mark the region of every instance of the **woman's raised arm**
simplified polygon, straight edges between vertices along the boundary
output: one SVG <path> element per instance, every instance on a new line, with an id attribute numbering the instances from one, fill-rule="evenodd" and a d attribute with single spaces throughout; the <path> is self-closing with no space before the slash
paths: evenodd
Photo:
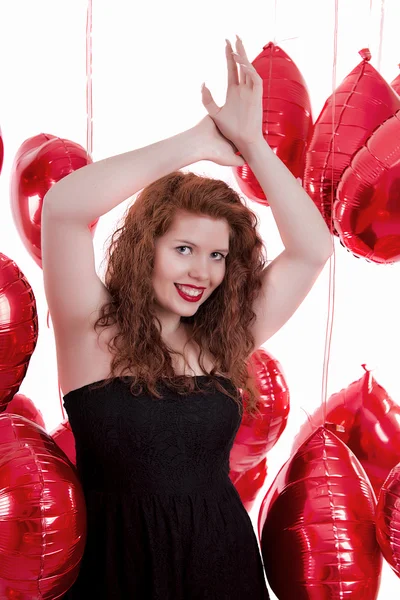
<path id="1" fill-rule="evenodd" d="M 201 160 L 210 160 L 224 166 L 244 166 L 244 160 L 235 154 L 236 148 L 221 134 L 211 118 L 207 115 L 195 126 L 183 132 L 145 147 L 131 151 L 95 162 L 73 172 L 55 184 L 44 197 L 43 210 L 59 217 L 88 224 L 108 212 L 143 188 L 167 174 Z"/>

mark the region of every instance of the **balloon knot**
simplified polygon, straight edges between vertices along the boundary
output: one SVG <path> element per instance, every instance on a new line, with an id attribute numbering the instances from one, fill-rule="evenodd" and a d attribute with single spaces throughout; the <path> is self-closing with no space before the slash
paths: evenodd
<path id="1" fill-rule="evenodd" d="M 266 44 L 263 48 L 263 50 L 272 49 L 272 51 L 275 47 L 275 44 L 271 41 L 270 42 Z"/>
<path id="2" fill-rule="evenodd" d="M 369 48 L 364 48 L 359 51 L 359 53 L 360 55 L 364 61 L 370 61 L 372 56 L 370 51 Z"/>
<path id="3" fill-rule="evenodd" d="M 330 422 L 329 423 L 328 421 L 324 423 L 324 427 L 330 431 L 334 433 L 345 433 L 346 430 L 345 430 L 344 426 L 336 423 Z"/>

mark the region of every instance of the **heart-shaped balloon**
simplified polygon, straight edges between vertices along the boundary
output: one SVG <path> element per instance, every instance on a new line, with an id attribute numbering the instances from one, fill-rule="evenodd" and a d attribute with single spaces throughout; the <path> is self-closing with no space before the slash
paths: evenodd
<path id="1" fill-rule="evenodd" d="M 32 400 L 23 394 L 17 393 L 8 404 L 5 413 L 10 414 L 20 415 L 33 422 L 45 429 L 45 423 L 41 412 L 34 404 Z"/>
<path id="2" fill-rule="evenodd" d="M 258 525 L 265 571 L 270 585 L 279 600 L 307 599 L 330 600 L 339 600 L 346 597 L 352 600 L 375 600 L 378 594 L 382 561 L 382 557 L 375 533 L 375 496 L 364 470 L 352 452 L 339 438 L 321 426 L 307 439 L 281 469 L 267 493 L 260 510 Z"/>
<path id="3" fill-rule="evenodd" d="M 14 261 L 0 252 L 0 307 L 4 307 L 0 312 L 0 412 L 4 411 L 9 403 L 17 392 L 26 374 L 30 360 L 38 340 L 38 320 L 36 303 L 33 291 L 28 281 Z"/>
<path id="4" fill-rule="evenodd" d="M 231 469 L 238 473 L 242 473 L 258 465 L 279 439 L 286 426 L 290 408 L 290 399 L 288 387 L 284 376 L 282 367 L 278 360 L 261 348 L 252 354 L 249 361 L 251 369 L 255 376 L 260 396 L 260 401 L 259 405 L 260 415 L 256 418 L 249 416 L 245 411 L 230 454 L 230 461 Z M 247 393 L 241 390 L 243 397 L 243 403 L 245 407 Z"/>
<path id="5" fill-rule="evenodd" d="M 261 462 L 247 471 L 240 473 L 230 471 L 229 476 L 237 491 L 245 508 L 249 512 L 251 510 L 259 492 L 262 488 L 265 482 L 267 475 L 267 461 L 265 457 Z"/>
<path id="6" fill-rule="evenodd" d="M 61 449 L 66 455 L 72 464 L 76 467 L 76 458 L 75 439 L 68 419 L 66 419 L 56 427 L 50 434 L 50 435 L 54 441 Z"/>
<path id="7" fill-rule="evenodd" d="M 398 95 L 400 95 L 400 73 L 390 84 L 391 86 Z M 398 65 L 399 66 L 400 68 L 400 65 Z"/>
<path id="8" fill-rule="evenodd" d="M 0 173 L 1 175 L 3 163 L 4 157 L 4 146 L 1 129 L 0 127 Z"/>
<path id="9" fill-rule="evenodd" d="M 1 510 L 0 528 L 1 550 L 0 573 L 0 598 L 60 598 L 72 585 L 77 578 L 86 540 L 86 510 L 83 492 L 76 471 L 48 434 L 39 426 L 19 415 L 1 414 L 0 419 L 0 464 Z"/>
<path id="10" fill-rule="evenodd" d="M 353 156 L 363 145 L 375 129 L 400 108 L 400 98 L 383 78 L 369 63 L 371 55 L 368 49 L 364 49 L 359 52 L 363 60 L 349 73 L 331 96 L 327 100 L 315 124 L 311 142 L 307 150 L 304 180 L 304 188 L 319 209 L 328 226 L 332 230 L 332 207 L 339 181 L 344 171 L 349 165 Z"/>
<path id="11" fill-rule="evenodd" d="M 18 232 L 24 245 L 39 267 L 42 267 L 41 248 L 41 219 L 43 199 L 48 190 L 57 182 L 74 171 L 92 162 L 85 149 L 76 143 L 47 134 L 42 133 L 27 140 L 20 147 L 14 159 L 11 174 L 10 194 L 12 215 Z M 98 218 L 89 227 L 93 232 L 98 222 Z"/>
<path id="12" fill-rule="evenodd" d="M 362 377 L 328 399 L 326 406 L 326 427 L 334 432 L 353 452 L 365 470 L 377 496 L 383 483 L 391 470 L 400 460 L 400 405 L 392 399 L 384 388 L 378 384 L 369 370 L 363 365 L 366 372 Z M 296 451 L 312 431 L 323 424 L 323 408 L 321 405 L 306 423 L 302 425 L 295 439 L 292 452 Z"/>
<path id="13" fill-rule="evenodd" d="M 270 41 L 252 63 L 263 81 L 263 135 L 269 145 L 296 178 L 303 178 L 307 145 L 311 139 L 312 127 L 311 103 L 306 83 L 300 71 L 292 59 L 278 46 Z M 269 206 L 263 190 L 247 163 L 241 167 L 234 167 L 233 171 L 238 182 L 240 188 L 247 197 L 264 205 Z"/>
<path id="14" fill-rule="evenodd" d="M 400 260 L 400 110 L 376 129 L 366 143 L 354 156 L 349 167 L 344 171 L 337 190 L 337 197 L 333 211 L 333 222 L 343 245 L 356 256 L 380 264 L 394 263 Z"/>
<path id="15" fill-rule="evenodd" d="M 382 487 L 379 495 L 376 513 L 376 529 L 377 539 L 384 557 L 398 577 L 400 577 L 400 478 L 400 462 L 390 472 Z"/>

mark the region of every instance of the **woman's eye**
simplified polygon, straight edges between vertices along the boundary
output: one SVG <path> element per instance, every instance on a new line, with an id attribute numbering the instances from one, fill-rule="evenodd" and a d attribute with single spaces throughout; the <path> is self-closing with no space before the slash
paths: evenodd
<path id="1" fill-rule="evenodd" d="M 183 248 L 190 248 L 186 246 L 181 246 L 177 248 L 179 250 Z"/>
<path id="2" fill-rule="evenodd" d="M 218 259 L 221 260 L 221 261 L 226 258 L 222 253 L 216 252 L 214 252 L 211 254 L 218 255 L 222 258 Z M 192 250 L 192 248 L 188 246 L 181 246 L 176 249 L 179 250 L 183 248 L 187 248 L 191 250 Z"/>

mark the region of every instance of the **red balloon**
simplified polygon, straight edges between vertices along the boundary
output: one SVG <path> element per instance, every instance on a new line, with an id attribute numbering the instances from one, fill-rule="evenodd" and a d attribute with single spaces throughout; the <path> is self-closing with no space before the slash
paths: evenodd
<path id="1" fill-rule="evenodd" d="M 0 573 L 0 598 L 58 598 L 68 590 L 77 578 L 86 540 L 86 510 L 83 492 L 75 470 L 66 457 L 44 430 L 20 415 L 2 414 L 0 418 L 0 481 L 2 497 L 0 527 L 1 550 Z"/>
<path id="2" fill-rule="evenodd" d="M 333 211 L 334 224 L 343 245 L 356 256 L 365 258 L 369 261 L 381 264 L 389 264 L 400 260 L 400 110 L 376 129 L 366 143 L 355 155 L 342 177 L 337 190 L 337 198 Z"/>
<path id="3" fill-rule="evenodd" d="M 363 59 L 343 81 L 332 96 L 328 98 L 315 124 L 311 143 L 307 151 L 304 181 L 304 188 L 319 209 L 329 228 L 332 229 L 331 216 L 333 203 L 340 178 L 354 155 L 378 126 L 400 108 L 400 98 L 383 78 L 369 63 L 371 56 L 369 50 L 365 49 L 359 52 Z"/>
<path id="4" fill-rule="evenodd" d="M 76 458 L 75 439 L 68 419 L 66 419 L 56 427 L 50 434 L 55 443 L 57 444 L 66 455 L 72 464 L 76 467 Z"/>
<path id="5" fill-rule="evenodd" d="M 400 95 L 400 73 L 390 84 L 391 86 L 398 95 Z M 400 68 L 400 65 L 399 66 Z"/>
<path id="6" fill-rule="evenodd" d="M 280 363 L 263 349 L 259 349 L 250 356 L 250 365 L 256 377 L 257 385 L 261 395 L 260 400 L 260 417 L 254 418 L 244 413 L 243 418 L 230 453 L 230 465 L 233 472 L 242 473 L 258 465 L 268 452 L 277 442 L 286 426 L 290 408 L 289 391 Z M 244 406 L 246 405 L 247 393 L 242 391 Z"/>
<path id="7" fill-rule="evenodd" d="M 42 414 L 40 410 L 35 406 L 31 399 L 26 396 L 20 393 L 16 394 L 8 404 L 5 413 L 10 414 L 20 415 L 33 422 L 44 429 L 46 429 Z"/>
<path id="8" fill-rule="evenodd" d="M 1 128 L 0 129 L 0 175 L 2 171 L 2 170 L 4 155 L 4 147 L 2 135 Z"/>
<path id="9" fill-rule="evenodd" d="M 298 68 L 290 57 L 278 46 L 270 41 L 252 63 L 257 72 L 263 80 L 263 135 L 269 145 L 296 178 L 303 178 L 307 143 L 311 140 L 312 127 L 311 103 L 306 83 Z M 233 171 L 238 182 L 240 188 L 247 197 L 268 207 L 268 202 L 262 189 L 249 166 L 246 164 L 242 167 L 234 167 Z"/>
<path id="10" fill-rule="evenodd" d="M 11 195 L 11 209 L 15 224 L 22 241 L 29 253 L 38 265 L 42 268 L 41 247 L 41 218 L 43 199 L 48 190 L 57 182 L 74 171 L 92 162 L 85 149 L 76 143 L 47 134 L 40 134 L 26 140 L 19 149 L 16 155 L 12 166 L 10 191 Z M 98 219 L 90 225 L 90 229 L 94 231 Z"/>
<path id="11" fill-rule="evenodd" d="M 366 373 L 360 379 L 354 382 L 348 387 L 333 395 L 328 400 L 326 406 L 326 427 L 330 429 L 350 448 L 362 465 L 365 470 L 377 496 L 383 483 L 391 470 L 400 460 L 400 407 L 376 381 L 363 364 Z M 296 451 L 315 428 L 323 425 L 323 409 L 321 405 L 316 412 L 310 417 L 311 422 L 304 423 L 295 439 L 292 452 Z"/>
<path id="12" fill-rule="evenodd" d="M 354 600 L 375 600 L 378 594 L 382 562 L 382 558 L 375 534 L 375 497 L 366 475 L 359 462 L 346 445 L 330 431 L 320 427 L 303 444 L 281 469 L 268 492 L 261 507 L 258 524 L 264 565 L 269 584 L 280 600 L 336 600 L 347 598 Z"/>
<path id="13" fill-rule="evenodd" d="M 30 359 L 36 346 L 38 337 L 38 319 L 35 299 L 33 291 L 27 280 L 16 264 L 16 263 L 0 252 L 0 412 L 4 411 L 8 404 L 17 392 L 26 374 Z"/>
<path id="14" fill-rule="evenodd" d="M 249 513 L 260 491 L 261 490 L 265 482 L 267 474 L 267 466 L 266 457 L 252 468 L 245 472 L 241 473 L 230 471 L 229 475 L 231 480 L 234 484 L 244 506 Z"/>
<path id="15" fill-rule="evenodd" d="M 392 470 L 384 483 L 380 492 L 376 513 L 376 527 L 377 539 L 384 557 L 398 577 L 400 577 L 400 473 L 400 464 L 397 464 Z"/>

